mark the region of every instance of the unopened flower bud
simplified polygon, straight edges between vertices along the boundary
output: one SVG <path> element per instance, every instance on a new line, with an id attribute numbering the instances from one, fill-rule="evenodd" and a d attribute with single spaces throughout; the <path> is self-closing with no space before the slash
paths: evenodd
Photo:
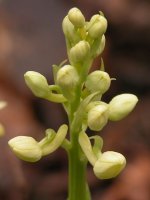
<path id="1" fill-rule="evenodd" d="M 109 74 L 103 71 L 97 70 L 88 75 L 87 79 L 85 83 L 86 88 L 91 92 L 101 91 L 99 92 L 102 94 L 103 94 L 109 89 L 111 81 Z"/>
<path id="2" fill-rule="evenodd" d="M 74 90 L 78 82 L 79 78 L 78 74 L 76 70 L 73 66 L 69 65 L 66 65 L 59 69 L 59 70 L 57 74 L 57 83 L 60 87 L 63 93 L 66 98 L 70 98 L 73 94 L 74 96 Z"/>
<path id="3" fill-rule="evenodd" d="M 65 36 L 66 36 L 67 40 L 68 38 L 70 42 L 75 43 L 79 41 L 80 39 L 78 35 L 76 33 L 74 26 L 70 21 L 67 15 L 63 20 L 62 24 L 62 28 Z"/>
<path id="4" fill-rule="evenodd" d="M 111 100 L 109 104 L 109 119 L 112 121 L 117 121 L 122 119 L 128 115 L 134 108 L 138 101 L 138 99 L 135 95 L 131 94 L 120 94 L 122 95 L 118 95 Z"/>
<path id="5" fill-rule="evenodd" d="M 25 161 L 31 162 L 35 162 L 41 159 L 42 153 L 40 146 L 39 146 L 37 141 L 34 138 L 26 136 L 18 136 L 14 138 L 9 141 L 8 143 L 12 150 L 18 158 L 19 158 Z"/>
<path id="6" fill-rule="evenodd" d="M 91 38 L 95 39 L 102 36 L 106 31 L 107 27 L 107 21 L 105 17 L 101 15 L 94 15 L 91 19 L 88 26 L 89 27 L 88 29 L 88 33 Z"/>
<path id="7" fill-rule="evenodd" d="M 70 10 L 68 14 L 68 17 L 71 22 L 75 27 L 80 28 L 84 26 L 85 24 L 85 19 L 81 11 L 77 8 L 74 8 L 70 9 Z"/>
<path id="8" fill-rule="evenodd" d="M 124 168 L 126 164 L 126 160 L 124 156 L 122 154 L 115 152 L 111 151 L 107 151 L 100 155 L 99 159 L 96 162 L 93 169 L 94 173 L 95 174 L 97 178 L 102 179 L 108 179 L 116 177 Z"/>
<path id="9" fill-rule="evenodd" d="M 24 76 L 25 80 L 25 81 L 27 85 L 31 90 L 35 96 L 42 98 L 44 98 L 48 95 L 49 91 L 49 87 L 46 79 L 44 76 L 37 72 L 31 71 L 27 71 L 29 72 L 26 72 Z"/>
<path id="10" fill-rule="evenodd" d="M 101 105 L 97 105 L 90 109 L 88 113 L 88 121 L 87 123 L 90 129 L 94 131 L 98 131 L 102 130 L 105 125 L 107 124 L 109 115 L 108 109 L 108 105 L 104 103 L 99 104 Z"/>
<path id="11" fill-rule="evenodd" d="M 86 57 L 88 54 L 90 50 L 90 46 L 88 42 L 84 40 L 83 40 L 79 42 L 74 46 L 70 49 L 70 59 L 71 61 L 76 63 L 79 62 L 83 61 Z"/>

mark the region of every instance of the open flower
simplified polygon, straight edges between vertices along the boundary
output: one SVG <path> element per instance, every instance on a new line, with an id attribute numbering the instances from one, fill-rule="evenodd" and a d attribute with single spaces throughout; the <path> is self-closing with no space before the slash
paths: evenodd
<path id="1" fill-rule="evenodd" d="M 126 160 L 124 156 L 122 154 L 112 151 L 106 151 L 108 152 L 104 152 L 95 163 L 93 170 L 94 170 L 94 174 L 95 174 L 97 178 L 102 179 L 108 179 L 116 177 L 124 168 L 126 164 Z"/>
<path id="2" fill-rule="evenodd" d="M 42 155 L 42 152 L 40 147 L 38 143 L 34 138 L 26 136 L 18 136 L 14 138 L 9 141 L 8 143 L 10 147 L 15 154 L 16 156 L 25 161 L 31 162 L 35 162 L 41 159 Z"/>

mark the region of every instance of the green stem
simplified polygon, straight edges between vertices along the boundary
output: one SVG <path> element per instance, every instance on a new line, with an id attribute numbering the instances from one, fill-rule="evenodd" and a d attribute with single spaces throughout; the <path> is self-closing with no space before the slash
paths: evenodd
<path id="1" fill-rule="evenodd" d="M 82 87 L 82 85 L 86 77 L 88 71 L 87 67 L 91 66 L 91 61 L 89 58 L 89 60 L 85 62 L 83 66 L 80 66 L 81 71 L 79 84 L 76 88 L 75 92 L 76 96 L 73 102 L 71 102 L 70 107 L 68 114 L 69 121 L 70 135 L 70 141 L 71 147 L 68 151 L 69 163 L 69 185 L 68 192 L 69 190 L 68 199 L 66 200 L 91 200 L 90 193 L 87 182 L 86 177 L 87 159 L 86 159 L 84 154 L 81 149 L 79 142 L 79 134 L 81 131 L 81 125 L 75 126 L 77 125 L 71 122 L 73 122 L 75 118 L 75 114 L 81 102 L 80 102 Z M 86 67 L 86 69 L 83 68 Z"/>
<path id="2" fill-rule="evenodd" d="M 72 137 L 72 147 L 69 153 L 69 195 L 68 200 L 90 200 L 90 195 L 88 192 L 87 182 L 86 177 L 86 172 L 87 162 L 84 158 L 84 156 L 81 150 L 78 142 L 78 138 L 77 134 Z"/>

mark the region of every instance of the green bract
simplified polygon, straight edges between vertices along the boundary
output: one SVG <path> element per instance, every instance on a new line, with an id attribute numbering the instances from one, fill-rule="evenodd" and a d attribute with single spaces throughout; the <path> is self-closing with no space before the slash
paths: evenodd
<path id="1" fill-rule="evenodd" d="M 99 56 L 103 51 L 105 47 L 105 42 L 106 38 L 105 40 L 105 35 L 102 35 L 102 38 L 101 38 L 99 46 L 96 52 L 96 56 Z"/>

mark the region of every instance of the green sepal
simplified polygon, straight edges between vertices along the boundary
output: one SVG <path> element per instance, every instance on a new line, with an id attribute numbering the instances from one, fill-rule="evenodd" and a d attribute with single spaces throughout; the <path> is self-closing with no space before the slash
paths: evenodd
<path id="1" fill-rule="evenodd" d="M 53 76 L 55 85 L 56 83 L 56 79 L 58 70 L 67 62 L 67 59 L 66 59 L 63 61 L 58 65 L 54 64 L 53 66 L 52 64 L 53 71 Z"/>
<path id="2" fill-rule="evenodd" d="M 89 138 L 86 133 L 82 131 L 82 132 L 79 133 L 79 143 L 81 147 L 82 150 L 90 163 L 94 166 L 95 162 L 96 162 L 97 158 L 94 153 L 92 147 L 91 143 L 89 139 Z"/>
<path id="3" fill-rule="evenodd" d="M 50 129 L 48 129 L 46 130 L 47 136 L 46 135 L 47 140 L 48 141 L 44 142 L 43 143 L 44 139 L 40 142 L 39 143 L 40 146 L 42 150 L 42 156 L 45 156 L 55 151 L 58 147 L 62 145 L 63 141 L 64 141 L 67 134 L 68 126 L 64 124 L 65 125 L 61 125 L 56 134 L 55 134 L 54 130 Z"/>
<path id="4" fill-rule="evenodd" d="M 102 153 L 101 151 L 103 146 L 103 141 L 102 137 L 99 136 L 99 135 L 95 135 L 91 137 L 89 137 L 90 141 L 92 138 L 94 141 L 93 147 L 93 151 L 97 158 L 99 158 Z"/>
<path id="5" fill-rule="evenodd" d="M 105 73 L 105 68 L 103 58 L 101 58 L 101 60 L 100 71 L 104 71 Z"/>
<path id="6" fill-rule="evenodd" d="M 48 129 L 45 131 L 45 135 L 46 135 L 39 143 L 40 147 L 41 145 L 43 149 L 44 148 L 51 143 L 54 138 L 55 138 L 56 134 L 56 132 L 52 129 Z"/>
<path id="7" fill-rule="evenodd" d="M 96 39 L 95 39 L 91 47 L 91 53 L 90 53 L 93 60 L 96 56 L 98 54 L 96 53 L 99 47 L 99 45 L 101 41 L 101 37 L 100 37 Z"/>

